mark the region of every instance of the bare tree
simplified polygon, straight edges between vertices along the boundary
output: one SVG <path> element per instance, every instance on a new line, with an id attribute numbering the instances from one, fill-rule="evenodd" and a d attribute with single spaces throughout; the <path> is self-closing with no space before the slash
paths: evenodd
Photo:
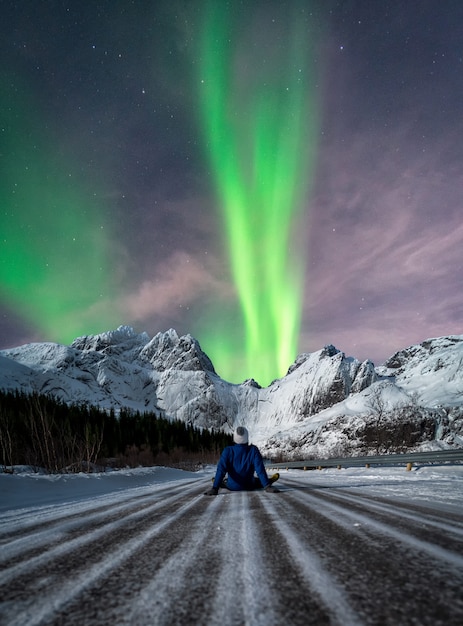
<path id="1" fill-rule="evenodd" d="M 13 431 L 13 426 L 11 422 L 11 416 L 7 410 L 0 408 L 0 446 L 2 458 L 1 460 L 4 472 L 12 473 L 14 464 L 14 446 L 12 433 Z"/>
<path id="2" fill-rule="evenodd" d="M 372 411 L 374 435 L 376 449 L 376 453 L 379 453 L 383 444 L 387 451 L 390 446 L 390 439 L 388 435 L 386 426 L 388 419 L 388 404 L 386 400 L 384 392 L 389 383 L 383 384 L 379 383 L 371 386 L 369 396 L 366 406 Z"/>
<path id="3" fill-rule="evenodd" d="M 86 422 L 84 434 L 85 452 L 85 463 L 88 473 L 93 463 L 95 464 L 99 456 L 103 441 L 104 428 L 102 427 L 100 431 L 96 428 L 92 429 L 90 424 Z"/>

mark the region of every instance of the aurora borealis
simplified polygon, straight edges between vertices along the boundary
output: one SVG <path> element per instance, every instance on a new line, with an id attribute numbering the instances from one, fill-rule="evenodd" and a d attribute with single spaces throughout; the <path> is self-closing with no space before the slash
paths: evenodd
<path id="1" fill-rule="evenodd" d="M 20 3 L 3 2 L 0 44 L 3 62 L 0 72 L 0 349 L 32 341 L 70 342 L 76 336 L 101 332 L 126 323 L 151 335 L 172 328 L 196 337 L 222 377 L 234 383 L 252 377 L 264 385 L 284 374 L 298 353 L 316 351 L 329 342 L 352 356 L 380 363 L 399 349 L 430 337 L 461 333 L 463 143 L 459 140 L 463 122 L 461 32 L 463 5 L 455 0 L 417 3 L 320 0 L 183 1 L 134 2 L 101 0 L 97 3 L 24 0 Z"/>
<path id="2" fill-rule="evenodd" d="M 98 309 L 98 298 L 103 295 L 106 301 L 111 292 L 110 267 L 110 251 L 107 245 L 106 232 L 109 228 L 96 195 L 96 188 L 90 189 L 85 180 L 79 180 L 72 167 L 66 167 L 71 160 L 65 149 L 58 150 L 56 145 L 50 145 L 50 139 L 36 131 L 35 115 L 27 89 L 22 89 L 8 110 L 3 107 L 3 119 L 7 120 L 2 135 L 2 146 L 9 159 L 3 159 L 0 196 L 3 214 L 1 229 L 2 241 L 2 261 L 0 265 L 1 293 L 21 318 L 37 327 L 45 336 L 58 337 L 64 342 L 69 342 L 79 334 L 84 334 L 89 325 L 103 330 L 112 316 L 110 310 Z"/>
<path id="3" fill-rule="evenodd" d="M 286 20 L 285 45 L 278 49 L 270 36 L 257 49 L 248 43 L 255 41 L 255 35 L 243 27 L 244 18 L 216 3 L 209 3 L 207 10 L 199 73 L 200 94 L 203 122 L 218 190 L 219 202 L 224 214 L 224 225 L 228 246 L 232 273 L 243 315 L 244 339 L 241 344 L 245 354 L 244 374 L 268 382 L 277 376 L 282 376 L 297 355 L 306 256 L 303 243 L 296 236 L 306 204 L 316 141 L 316 106 L 311 90 L 310 58 L 307 31 L 300 28 L 300 3 L 295 3 Z M 240 54 L 247 59 L 246 72 L 242 71 L 237 58 Z M 251 24 L 248 29 L 269 28 L 271 23 Z M 233 355 L 227 354 L 223 364 L 233 363 Z"/>

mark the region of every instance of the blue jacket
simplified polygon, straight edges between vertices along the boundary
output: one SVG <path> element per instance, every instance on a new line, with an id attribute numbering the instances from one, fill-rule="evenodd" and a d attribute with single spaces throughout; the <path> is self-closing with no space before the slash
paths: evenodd
<path id="1" fill-rule="evenodd" d="M 221 485 L 223 479 L 228 473 L 227 488 L 231 490 L 248 490 L 267 486 L 269 481 L 260 451 L 255 445 L 241 444 L 235 444 L 225 448 L 222 453 L 217 468 L 216 475 L 214 480 L 213 487 L 218 489 Z M 260 482 L 254 478 L 254 472 L 256 472 Z"/>

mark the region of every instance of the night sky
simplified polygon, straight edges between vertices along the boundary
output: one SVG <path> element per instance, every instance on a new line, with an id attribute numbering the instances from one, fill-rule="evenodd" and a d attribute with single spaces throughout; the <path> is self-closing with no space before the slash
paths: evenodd
<path id="1" fill-rule="evenodd" d="M 226 1 L 135 0 L 53 1 L 1 2 L 0 158 L 1 164 L 0 349 L 35 341 L 71 342 L 77 336 L 105 331 L 126 323 L 151 335 L 173 328 L 196 337 L 222 377 L 235 383 L 254 376 L 263 385 L 284 374 L 298 353 L 316 351 L 329 342 L 347 354 L 379 364 L 397 350 L 431 337 L 463 333 L 463 4 L 460 0 Z"/>

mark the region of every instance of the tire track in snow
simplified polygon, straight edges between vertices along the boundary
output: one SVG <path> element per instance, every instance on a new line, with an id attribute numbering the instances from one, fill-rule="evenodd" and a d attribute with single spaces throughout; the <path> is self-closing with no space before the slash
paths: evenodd
<path id="1" fill-rule="evenodd" d="M 118 569 L 110 571 L 110 576 L 99 581 L 99 587 L 91 586 L 64 607 L 55 623 L 80 624 L 89 611 L 82 615 L 81 607 L 93 606 L 92 623 L 138 624 L 136 626 L 191 623 L 194 614 L 194 624 L 281 624 L 281 615 L 278 619 L 272 612 L 272 599 L 268 594 L 266 585 L 260 587 L 255 583 L 262 575 L 260 560 L 254 551 L 258 549 L 255 539 L 252 514 L 247 514 L 249 494 L 238 493 L 214 499 L 200 498 L 195 506 L 162 531 L 161 543 L 143 545 L 143 554 L 133 554 Z M 134 579 L 141 571 L 149 580 L 144 583 Z M 130 599 L 125 599 L 124 591 L 130 591 Z M 175 536 L 180 536 L 180 542 L 175 546 Z"/>
<path id="2" fill-rule="evenodd" d="M 70 626 L 91 619 L 91 623 L 146 626 L 169 624 L 191 623 L 190 615 L 207 616 L 211 600 L 214 596 L 214 581 L 221 566 L 220 555 L 214 553 L 215 548 L 208 548 L 210 538 L 214 547 L 216 537 L 212 536 L 210 530 L 216 515 L 216 511 L 207 509 L 205 500 L 202 495 L 193 495 L 193 503 L 173 519 L 167 520 L 162 531 L 144 544 L 142 550 L 135 551 L 117 567 L 113 569 L 77 596 L 63 608 L 50 625 L 65 623 Z"/>
<path id="3" fill-rule="evenodd" d="M 61 542 L 61 536 L 59 530 L 51 530 L 52 538 L 54 533 L 58 534 L 58 539 L 50 544 L 50 548 L 40 549 L 30 557 L 30 550 L 34 543 L 34 534 L 23 540 L 23 552 L 17 553 L 14 561 L 9 565 L 4 562 L 0 576 L 0 584 L 17 580 L 21 577 L 27 579 L 37 571 L 39 576 L 41 572 L 51 570 L 48 566 L 49 562 L 53 561 L 54 573 L 50 576 L 59 578 L 61 570 L 65 571 L 70 568 L 72 554 L 80 554 L 85 557 L 87 551 L 89 562 L 97 558 L 97 553 L 105 541 L 111 541 L 111 535 L 121 533 L 132 523 L 142 523 L 148 515 L 156 514 L 161 516 L 167 507 L 175 507 L 178 501 L 178 492 L 170 496 L 147 505 L 141 509 L 132 507 L 124 508 L 122 512 L 131 511 L 121 516 L 120 511 L 116 516 L 112 516 L 102 525 L 99 517 L 101 512 L 97 513 L 97 524 L 94 528 L 92 516 L 88 511 L 81 518 L 80 527 L 76 528 L 76 532 L 69 535 Z M 197 490 L 197 486 L 184 489 L 183 494 L 193 493 Z M 20 545 L 15 539 L 13 547 L 15 552 Z M 8 551 L 5 545 L 2 549 L 2 555 Z M 39 525 L 36 530 L 40 536 Z M 84 562 L 79 567 L 85 567 Z M 75 507 L 79 509 L 80 503 Z"/>
<path id="4" fill-rule="evenodd" d="M 328 571 L 333 572 L 353 599 L 353 604 L 361 615 L 381 615 L 379 607 L 384 606 L 385 616 L 381 617 L 381 624 L 412 624 L 429 625 L 462 623 L 463 603 L 461 592 L 463 577 L 462 560 L 460 556 L 404 533 L 388 524 L 381 523 L 369 516 L 368 512 L 350 511 L 347 501 L 343 507 L 331 504 L 329 494 L 320 496 L 306 490 L 288 492 L 286 503 L 288 507 L 287 516 L 295 532 L 302 532 L 304 526 L 311 544 L 315 548 Z M 459 615 L 456 621 L 452 621 L 452 615 Z M 369 623 L 376 624 L 373 618 Z"/>
<path id="5" fill-rule="evenodd" d="M 166 495 L 180 494 L 184 492 L 187 485 L 196 484 L 196 480 L 182 481 L 182 485 L 171 485 L 160 488 L 157 484 L 125 490 L 115 491 L 108 494 L 100 495 L 81 501 L 72 501 L 62 504 L 51 506 L 47 505 L 43 506 L 23 509 L 15 509 L 1 513 L 0 520 L 0 546 L 5 537 L 9 540 L 17 535 L 21 536 L 29 531 L 34 532 L 34 527 L 46 528 L 61 525 L 64 520 L 81 519 L 84 513 L 96 514 L 98 511 L 111 513 L 118 503 L 129 505 L 144 499 L 149 500 L 154 496 L 159 497 Z"/>
<path id="6" fill-rule="evenodd" d="M 331 607 L 320 600 L 320 595 L 314 592 L 311 581 L 316 574 L 305 558 L 303 567 L 298 566 L 292 553 L 288 548 L 287 536 L 290 531 L 287 518 L 288 514 L 283 500 L 282 509 L 278 510 L 280 494 L 272 494 L 243 492 L 226 496 L 229 503 L 229 526 L 227 538 L 222 547 L 224 565 L 218 590 L 219 595 L 210 624 L 223 624 L 279 626 L 283 623 L 294 625 L 315 626 L 339 624 L 347 624 L 341 620 L 333 621 Z M 351 625 L 360 624 L 356 618 Z M 334 590 L 331 597 L 337 597 Z M 248 539 L 242 537 L 243 531 Z M 329 582 L 332 589 L 332 578 Z"/>
<path id="7" fill-rule="evenodd" d="M 78 574 L 56 583 L 46 595 L 24 597 L 21 607 L 15 604 L 13 614 L 9 616 L 8 626 L 22 626 L 26 623 L 30 626 L 37 626 L 42 623 L 50 623 L 54 614 L 73 599 L 81 594 L 87 588 L 94 585 L 102 578 L 118 567 L 136 551 L 142 549 L 144 545 L 162 532 L 190 509 L 196 505 L 201 496 L 197 496 L 174 510 L 169 510 L 169 515 L 165 517 L 123 544 L 107 556 L 92 564 L 89 568 L 85 568 Z M 78 551 L 82 544 L 83 539 L 79 539 L 76 543 L 72 541 L 72 549 Z M 43 556 L 46 560 L 50 558 L 47 553 Z M 127 523 L 126 517 L 122 522 Z"/>
<path id="8" fill-rule="evenodd" d="M 128 623 L 162 626 L 172 624 L 192 623 L 192 614 L 196 625 L 223 624 L 238 624 L 268 625 L 280 623 L 273 612 L 272 599 L 268 594 L 266 585 L 260 586 L 256 583 L 262 576 L 257 530 L 254 526 L 254 519 L 249 507 L 249 494 L 237 493 L 210 499 L 203 498 L 202 511 L 195 528 L 186 545 L 182 542 L 180 549 L 171 554 L 142 593 L 141 606 L 133 607 Z M 176 582 L 175 594 L 171 591 L 173 578 Z"/>
<path id="9" fill-rule="evenodd" d="M 433 537 L 434 541 L 439 540 L 439 535 L 436 531 L 442 532 L 442 545 L 448 546 L 449 537 L 455 538 L 456 546 L 460 545 L 463 549 L 463 515 L 459 515 L 454 511 L 451 516 L 446 512 L 439 515 L 425 507 L 412 503 L 398 502 L 376 497 L 369 497 L 347 490 L 340 491 L 335 488 L 328 491 L 320 491 L 316 490 L 310 491 L 310 495 L 321 500 L 328 500 L 339 504 L 343 509 L 346 505 L 352 510 L 356 510 L 362 513 L 367 509 L 371 515 L 407 530 L 412 527 L 424 537 L 428 534 Z"/>
<path id="10" fill-rule="evenodd" d="M 191 534 L 186 542 L 183 541 L 176 551 L 170 554 L 146 587 L 142 591 L 137 602 L 133 603 L 126 623 L 150 626 L 155 622 L 159 626 L 176 623 L 188 623 L 190 615 L 203 614 L 204 623 L 207 623 L 209 608 L 216 593 L 215 581 L 221 566 L 220 556 L 214 553 L 217 549 L 217 534 L 213 529 L 223 514 L 217 506 L 207 507 L 202 499 L 203 513 L 198 516 Z M 175 579 L 175 593 L 171 590 Z"/>
<path id="11" fill-rule="evenodd" d="M 265 550 L 262 539 L 259 500 L 269 496 L 261 493 L 237 492 L 219 496 L 227 504 L 217 528 L 220 535 L 220 548 L 222 563 L 219 582 L 210 624 L 251 624 L 256 626 L 278 624 L 281 615 L 275 602 L 275 596 L 269 593 L 269 588 L 263 578 L 263 572 L 267 571 L 263 555 Z"/>
<path id="12" fill-rule="evenodd" d="M 4 575 L 0 616 L 1 626 L 82 626 L 108 625 L 167 626 L 192 623 L 196 626 L 282 626 L 325 626 L 359 624 L 393 626 L 435 626 L 441 623 L 449 626 L 463 623 L 463 571 L 445 559 L 435 559 L 403 535 L 402 524 L 409 524 L 409 534 L 420 531 L 420 519 L 413 523 L 413 505 L 396 509 L 395 502 L 382 502 L 341 489 L 314 489 L 286 479 L 281 494 L 220 492 L 218 498 L 204 498 L 205 480 L 198 480 L 145 493 L 141 499 L 139 490 L 112 494 L 106 501 L 107 525 L 100 500 L 70 505 L 59 513 L 63 530 L 61 547 L 51 544 L 43 549 L 43 556 L 17 563 Z M 456 515 L 452 522 L 435 510 L 426 520 L 425 533 L 445 535 L 447 526 L 460 528 Z M 27 557 L 35 536 L 41 536 L 41 523 L 26 522 L 24 552 L 17 552 L 17 560 Z M 43 519 L 47 534 L 60 533 L 59 519 L 52 527 L 46 526 L 51 519 Z M 285 490 L 286 483 L 300 487 Z M 452 533 L 453 540 L 459 541 L 459 534 Z M 81 525 L 76 524 L 82 509 Z M 409 563 L 412 575 L 403 565 Z M 20 545 L 16 535 L 15 550 Z"/>
<path id="13" fill-rule="evenodd" d="M 280 594 L 270 593 L 270 585 L 262 584 L 262 573 L 268 571 L 264 555 L 267 549 L 273 545 L 267 546 L 263 540 L 262 526 L 268 525 L 268 520 L 262 520 L 258 510 L 251 509 L 248 494 L 241 494 L 243 503 L 242 509 L 244 522 L 243 535 L 244 554 L 246 558 L 245 579 L 245 585 L 248 613 L 246 624 L 257 626 L 267 626 L 281 623 L 281 616 L 283 607 L 275 600 L 280 598 Z M 254 502 L 258 502 L 262 511 L 261 497 L 267 498 L 267 494 L 258 494 L 258 500 L 254 496 Z"/>
<path id="14" fill-rule="evenodd" d="M 3 568 L 8 568 L 9 562 L 21 557 L 22 561 L 31 561 L 35 557 L 42 555 L 45 549 L 51 550 L 63 542 L 72 539 L 74 533 L 76 541 L 86 526 L 91 526 L 93 533 L 101 525 L 103 535 L 111 522 L 115 522 L 116 526 L 121 523 L 120 518 L 129 510 L 131 516 L 138 514 L 143 515 L 144 510 L 164 505 L 160 503 L 153 504 L 153 498 L 157 499 L 164 494 L 151 488 L 149 493 L 145 495 L 126 498 L 121 503 L 119 494 L 111 494 L 111 501 L 100 507 L 86 503 L 80 504 L 66 505 L 66 511 L 59 511 L 55 520 L 48 519 L 41 521 L 37 521 L 35 511 L 31 512 L 18 530 L 16 526 L 10 533 L 4 528 L 1 545 L 0 564 Z M 185 493 L 185 485 L 182 489 L 178 487 L 169 494 L 170 499 L 175 499 L 181 493 Z M 0 573 L 0 584 L 3 579 Z M 90 536 L 86 539 L 91 540 Z"/>
<path id="15" fill-rule="evenodd" d="M 301 539 L 300 533 L 288 524 L 288 513 L 285 502 L 280 499 L 271 503 L 264 499 L 263 502 L 269 516 L 273 514 L 273 524 L 279 531 L 281 538 L 285 543 L 293 561 L 302 574 L 307 583 L 308 588 L 319 598 L 329 617 L 329 624 L 344 626 L 348 624 L 352 626 L 359 626 L 364 623 L 351 605 L 348 596 L 342 586 L 333 574 L 326 570 L 323 561 L 314 550 L 309 547 L 307 541 Z M 310 617 L 306 616 L 310 624 Z"/>
<path id="16" fill-rule="evenodd" d="M 459 571 L 463 571 L 463 545 L 461 541 L 452 543 L 451 550 L 447 547 L 442 547 L 439 543 L 449 543 L 448 535 L 444 535 L 442 540 L 436 531 L 442 532 L 449 526 L 444 523 L 438 525 L 430 519 L 429 525 L 434 525 L 435 530 L 433 535 L 437 542 L 418 537 L 411 533 L 412 529 L 410 523 L 413 519 L 409 516 L 405 523 L 396 528 L 397 520 L 402 521 L 406 518 L 401 511 L 396 511 L 394 507 L 390 505 L 389 510 L 382 508 L 383 518 L 378 519 L 375 515 L 379 509 L 374 503 L 368 503 L 364 498 L 360 504 L 356 500 L 337 493 L 322 496 L 306 493 L 292 496 L 304 504 L 310 503 L 312 508 L 323 511 L 324 516 L 354 532 L 357 525 L 362 528 L 362 532 L 369 532 L 373 535 L 387 536 L 401 543 L 407 544 L 415 550 L 424 552 L 434 559 L 445 561 Z M 420 526 L 420 521 L 414 519 L 415 530 L 420 534 L 424 532 L 424 528 Z M 343 500 L 343 504 L 338 504 L 339 500 Z"/>

